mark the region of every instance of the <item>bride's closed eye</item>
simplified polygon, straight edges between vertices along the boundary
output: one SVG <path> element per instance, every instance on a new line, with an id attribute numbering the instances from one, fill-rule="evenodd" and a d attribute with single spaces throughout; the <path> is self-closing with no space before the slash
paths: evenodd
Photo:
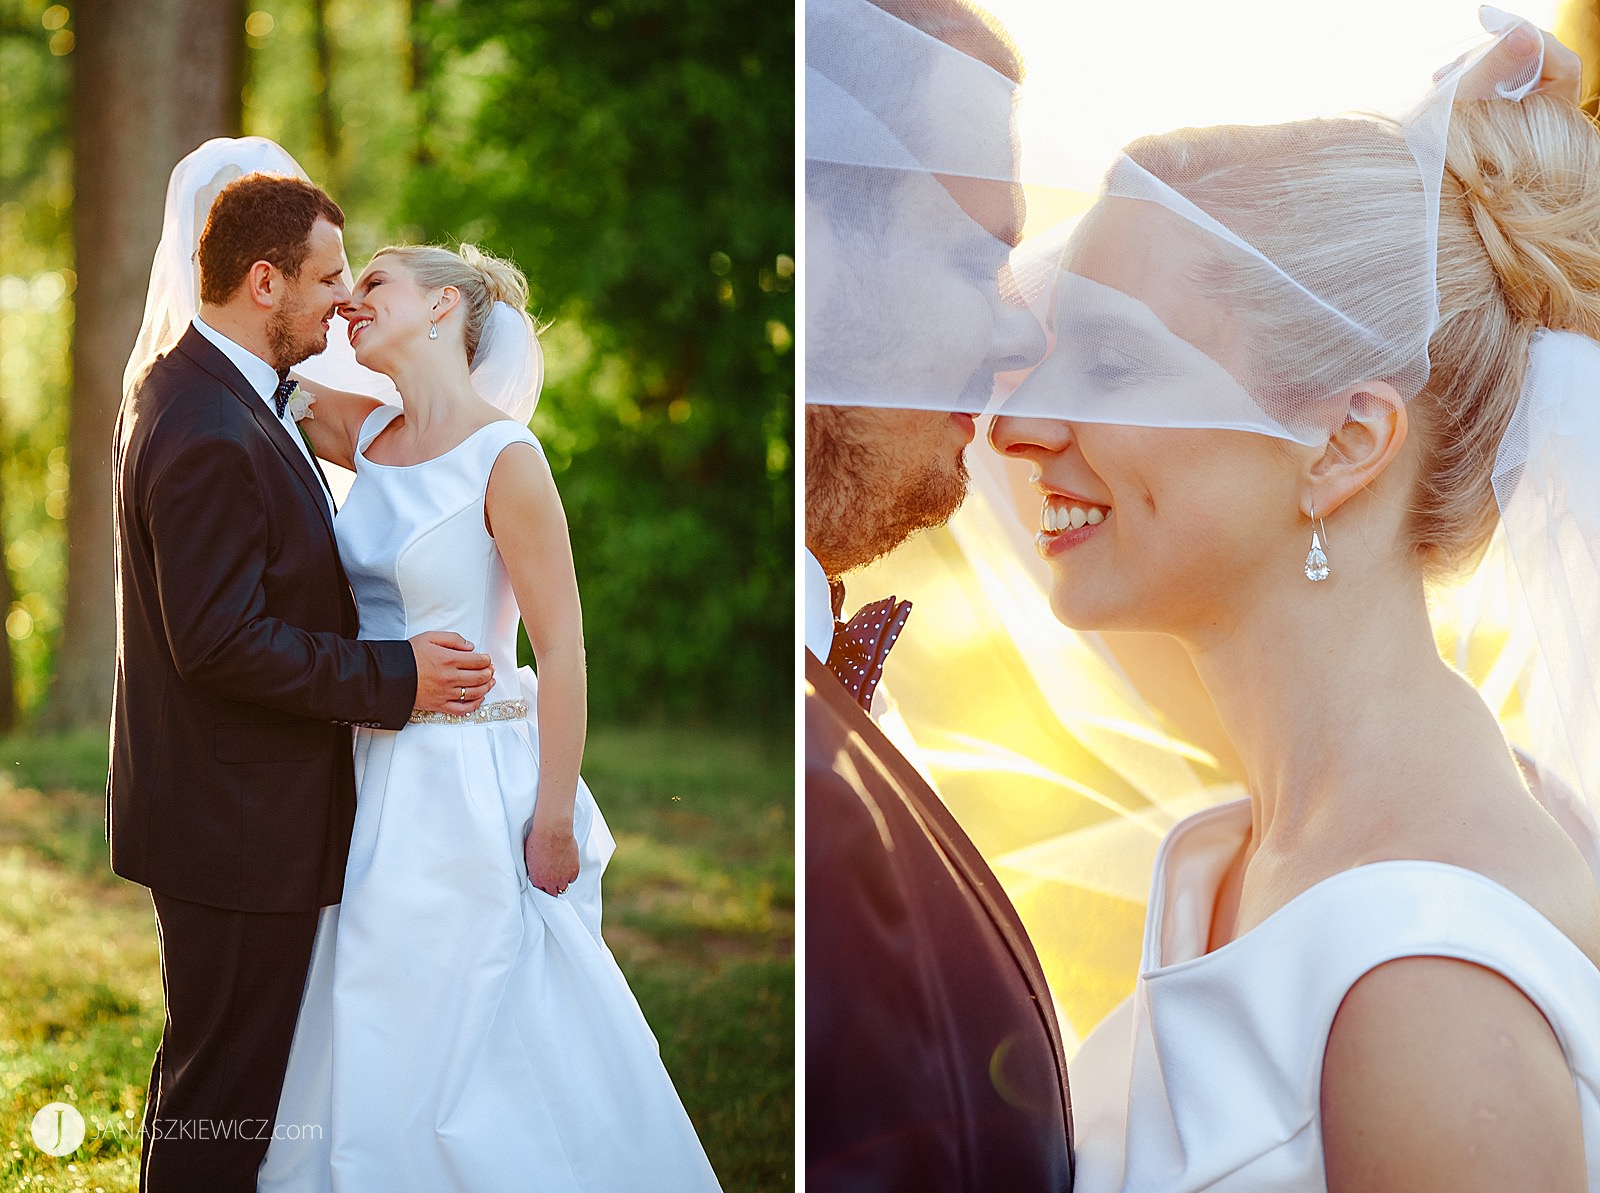
<path id="1" fill-rule="evenodd" d="M 1088 376 L 1108 386 L 1115 388 L 1131 384 L 1146 376 L 1148 371 L 1142 362 L 1130 355 L 1108 345 L 1100 345 L 1084 371 Z"/>

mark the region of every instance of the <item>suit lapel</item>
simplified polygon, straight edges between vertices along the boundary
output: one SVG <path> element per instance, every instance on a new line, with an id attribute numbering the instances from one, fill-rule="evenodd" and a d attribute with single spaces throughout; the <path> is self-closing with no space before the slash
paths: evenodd
<path id="1" fill-rule="evenodd" d="M 1073 1133 L 1065 1050 L 1048 985 L 1035 950 L 1015 910 L 987 863 L 931 788 L 838 681 L 826 665 L 806 651 L 806 679 L 819 696 L 832 705 L 847 727 L 861 737 L 869 752 L 888 769 L 915 814 L 951 864 L 961 874 L 1005 943 L 1028 987 L 1054 1053 L 1070 1149 Z"/>
<path id="2" fill-rule="evenodd" d="M 191 326 L 178 343 L 176 348 L 226 387 L 242 404 L 310 494 L 321 515 L 329 534 L 333 534 L 331 493 L 326 480 L 299 449 L 282 423 L 274 416 L 233 363 L 213 344 Z"/>

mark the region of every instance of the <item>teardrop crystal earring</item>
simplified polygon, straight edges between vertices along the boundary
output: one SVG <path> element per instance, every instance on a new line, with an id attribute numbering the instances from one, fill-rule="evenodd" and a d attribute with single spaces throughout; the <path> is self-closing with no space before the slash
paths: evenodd
<path id="1" fill-rule="evenodd" d="M 1318 582 L 1328 579 L 1330 575 L 1330 566 L 1322 542 L 1322 536 L 1325 536 L 1325 525 L 1316 516 L 1312 502 L 1310 516 L 1313 523 L 1313 532 L 1311 546 L 1304 564 L 1304 574 L 1309 581 Z"/>
<path id="2" fill-rule="evenodd" d="M 429 340 L 437 340 L 438 338 L 437 324 L 431 321 L 428 336 Z"/>

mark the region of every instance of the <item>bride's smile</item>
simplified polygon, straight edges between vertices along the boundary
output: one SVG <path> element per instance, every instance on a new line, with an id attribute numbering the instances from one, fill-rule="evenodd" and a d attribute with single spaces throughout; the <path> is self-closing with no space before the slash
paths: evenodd
<path id="1" fill-rule="evenodd" d="M 1058 494 L 1046 490 L 1040 514 L 1040 529 L 1036 542 L 1041 553 L 1047 558 L 1052 554 L 1084 541 L 1093 530 L 1104 522 L 1111 512 L 1110 506 L 1104 503 L 1096 503 L 1072 494 Z"/>
<path id="2" fill-rule="evenodd" d="M 403 268 L 369 265 L 356 284 L 350 302 L 341 309 L 349 328 L 349 340 L 360 364 L 382 371 L 394 365 L 395 352 L 429 337 L 434 324 L 443 322 L 437 297 L 424 290 Z"/>

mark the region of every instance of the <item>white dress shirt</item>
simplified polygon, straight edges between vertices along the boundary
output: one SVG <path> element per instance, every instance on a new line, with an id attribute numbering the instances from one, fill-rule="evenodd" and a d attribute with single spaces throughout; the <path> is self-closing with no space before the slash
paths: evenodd
<path id="1" fill-rule="evenodd" d="M 195 329 L 222 352 L 238 369 L 266 406 L 285 428 L 291 439 L 311 466 L 320 475 L 320 467 L 312 454 L 287 406 L 280 418 L 274 408 L 273 397 L 280 382 L 276 369 L 264 360 L 211 327 L 197 315 L 192 319 Z M 319 485 L 319 490 L 332 511 L 331 499 L 325 487 Z"/>
<path id="2" fill-rule="evenodd" d="M 803 563 L 804 623 L 803 641 L 806 649 L 825 663 L 831 651 L 834 626 L 830 589 L 823 568 L 808 548 Z"/>
<path id="3" fill-rule="evenodd" d="M 831 593 L 826 575 L 813 554 L 807 548 L 802 565 L 802 587 L 804 602 L 803 641 L 805 649 L 825 663 L 831 652 L 834 628 Z M 868 715 L 923 776 L 933 791 L 939 791 L 920 755 L 911 732 L 890 692 L 890 685 L 886 679 L 879 683 L 873 695 Z"/>

